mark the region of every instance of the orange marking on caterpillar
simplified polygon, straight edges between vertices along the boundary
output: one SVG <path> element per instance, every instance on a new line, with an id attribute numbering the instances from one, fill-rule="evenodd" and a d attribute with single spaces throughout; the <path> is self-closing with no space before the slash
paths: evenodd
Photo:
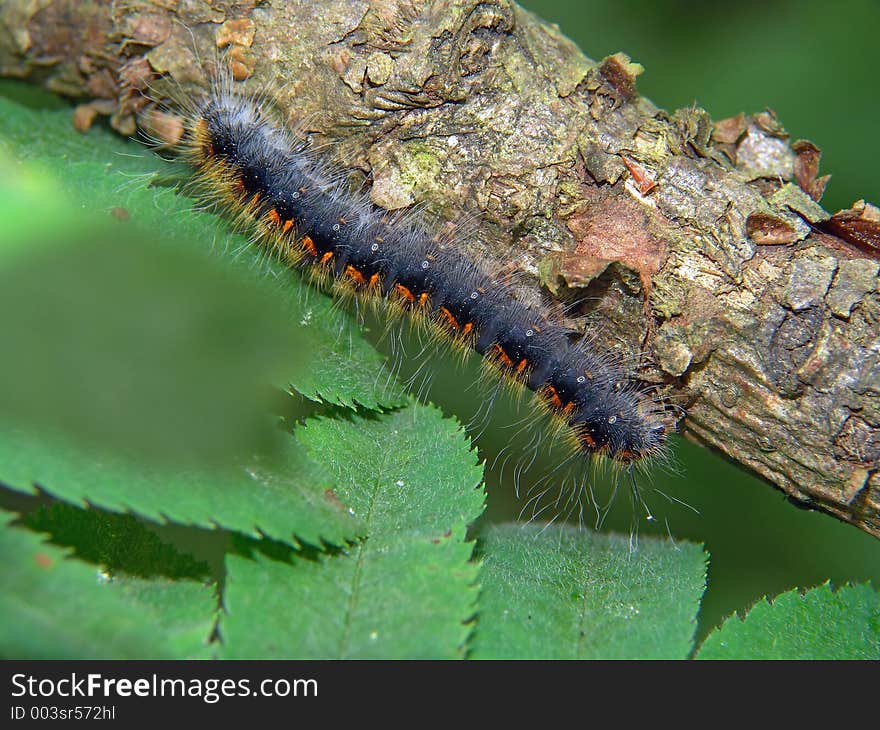
<path id="1" fill-rule="evenodd" d="M 473 323 L 469 322 L 463 326 L 461 331 L 463 335 L 467 335 L 468 334 L 473 330 Z"/>
<path id="2" fill-rule="evenodd" d="M 281 220 L 280 216 L 278 212 L 274 207 L 268 211 L 267 216 L 271 223 L 277 226 L 281 224 Z"/>
<path id="3" fill-rule="evenodd" d="M 515 371 L 517 374 L 521 374 L 528 366 L 528 360 L 524 357 L 517 365 Z"/>
<path id="4" fill-rule="evenodd" d="M 542 397 L 550 402 L 554 409 L 558 410 L 562 410 L 564 406 L 562 401 L 556 390 L 553 386 L 548 384 L 542 389 L 541 394 Z"/>
<path id="5" fill-rule="evenodd" d="M 305 234 L 302 239 L 301 244 L 304 250 L 312 256 L 314 257 L 317 256 L 317 250 L 311 237 Z"/>
<path id="6" fill-rule="evenodd" d="M 429 302 L 429 296 L 427 292 L 422 292 L 419 296 L 418 302 L 420 307 L 426 307 Z"/>
<path id="7" fill-rule="evenodd" d="M 285 234 L 294 226 L 295 222 L 292 218 L 288 220 L 284 221 L 282 228 L 282 234 Z"/>
<path id="8" fill-rule="evenodd" d="M 395 284 L 395 290 L 399 296 L 400 296 L 409 303 L 413 303 L 415 301 L 415 297 L 411 291 L 408 288 L 401 284 Z"/>
<path id="9" fill-rule="evenodd" d="M 349 277 L 356 285 L 363 286 L 366 282 L 366 280 L 362 273 L 354 267 L 350 265 L 348 265 L 345 270 L 345 275 Z"/>
<path id="10" fill-rule="evenodd" d="M 329 251 L 322 255 L 320 260 L 320 264 L 325 265 L 329 263 L 334 257 L 334 252 Z"/>
<path id="11" fill-rule="evenodd" d="M 370 278 L 368 284 L 368 288 L 376 288 L 380 285 L 381 281 L 381 277 L 378 273 L 374 273 Z"/>
<path id="12" fill-rule="evenodd" d="M 441 315 L 450 328 L 456 331 L 460 329 L 460 325 L 455 317 L 448 309 L 444 307 L 440 307 L 438 311 Z"/>
<path id="13" fill-rule="evenodd" d="M 513 361 L 499 344 L 496 343 L 493 347 L 494 350 L 497 354 L 499 360 L 505 367 L 512 368 L 514 364 Z"/>

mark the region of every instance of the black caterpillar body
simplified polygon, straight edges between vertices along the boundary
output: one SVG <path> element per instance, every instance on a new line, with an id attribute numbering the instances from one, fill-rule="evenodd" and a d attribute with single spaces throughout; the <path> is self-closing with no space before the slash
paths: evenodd
<path id="1" fill-rule="evenodd" d="M 271 121 L 256 101 L 221 85 L 186 119 L 185 150 L 206 188 L 232 207 L 240 218 L 251 222 L 272 247 L 291 263 L 367 297 L 404 308 L 426 320 L 460 344 L 473 348 L 509 379 L 534 391 L 583 455 L 604 455 L 615 463 L 628 465 L 661 452 L 665 441 L 664 403 L 628 376 L 612 355 L 573 343 L 567 330 L 553 321 L 550 309 L 530 308 L 516 298 L 508 285 L 486 272 L 483 265 L 462 255 L 452 243 L 441 240 L 411 218 L 395 217 L 371 204 L 364 194 L 352 193 L 344 179 L 302 139 Z"/>

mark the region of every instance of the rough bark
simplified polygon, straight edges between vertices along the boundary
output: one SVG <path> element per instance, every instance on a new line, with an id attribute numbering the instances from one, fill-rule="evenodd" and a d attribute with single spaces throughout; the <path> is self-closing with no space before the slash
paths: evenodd
<path id="1" fill-rule="evenodd" d="M 205 87 L 207 70 L 221 57 L 248 86 L 265 90 L 282 116 L 307 122 L 316 139 L 332 142 L 348 165 L 371 177 L 374 203 L 394 210 L 421 201 L 443 218 L 478 217 L 477 233 L 460 244 L 522 279 L 532 295 L 584 302 L 567 315 L 574 327 L 590 329 L 603 344 L 624 352 L 640 352 L 640 377 L 663 384 L 685 406 L 682 433 L 728 455 L 805 505 L 819 508 L 880 537 L 880 292 L 878 255 L 880 216 L 872 206 L 859 205 L 832 218 L 817 203 L 827 180 L 817 176 L 819 151 L 809 142 L 790 142 L 780 122 L 769 112 L 712 122 L 700 107 L 665 112 L 637 94 L 635 80 L 641 68 L 621 54 L 593 63 L 555 29 L 507 0 L 325 0 L 321 2 L 209 2 L 205 0 L 145 0 L 123 3 L 65 0 L 6 0 L 0 12 L 0 74 L 25 78 L 82 101 L 74 120 L 81 128 L 103 113 L 123 135 L 161 119 L 142 92 Z"/>

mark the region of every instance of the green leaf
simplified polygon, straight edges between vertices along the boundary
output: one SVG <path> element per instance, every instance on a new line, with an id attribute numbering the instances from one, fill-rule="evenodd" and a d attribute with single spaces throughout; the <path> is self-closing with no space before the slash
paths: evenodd
<path id="1" fill-rule="evenodd" d="M 784 593 L 770 601 L 766 599 L 756 604 L 744 619 L 733 615 L 708 636 L 698 651 L 697 659 L 880 659 L 880 594 L 867 584 L 845 586 L 834 592 L 828 583 L 801 594 L 797 589 Z"/>
<path id="2" fill-rule="evenodd" d="M 364 521 L 367 538 L 336 556 L 288 555 L 285 562 L 255 551 L 251 557 L 228 555 L 225 600 L 227 615 L 220 620 L 224 657 L 371 658 L 452 658 L 461 656 L 475 606 L 477 565 L 469 561 L 474 543 L 466 541 L 466 528 L 483 510 L 482 470 L 459 426 L 432 407 L 413 405 L 400 411 L 379 416 L 310 420 L 297 434 L 313 455 L 330 462 L 338 481 L 337 494 Z"/>
<path id="3" fill-rule="evenodd" d="M 358 522 L 330 491 L 332 483 L 326 471 L 310 460 L 300 445 L 285 434 L 280 454 L 270 461 L 255 461 L 238 466 L 196 469 L 164 467 L 85 447 L 43 433 L 5 427 L 0 422 L 0 482 L 21 492 L 32 494 L 34 484 L 50 494 L 74 504 L 90 503 L 105 509 L 118 512 L 130 511 L 160 522 L 167 520 L 209 528 L 219 526 L 257 537 L 262 533 L 283 541 L 299 540 L 315 544 L 323 540 L 337 544 L 359 533 Z"/>
<path id="4" fill-rule="evenodd" d="M 686 658 L 691 650 L 700 598 L 705 586 L 706 554 L 697 545 L 643 538 L 632 552 L 629 537 L 600 534 L 576 528 L 530 524 L 491 527 L 480 539 L 478 552 L 482 559 L 480 609 L 472 647 L 473 659 L 609 659 Z"/>
<path id="5" fill-rule="evenodd" d="M 171 173 L 179 179 L 190 174 L 181 165 L 172 165 L 141 147 L 97 126 L 84 135 L 73 131 L 70 110 L 33 110 L 0 96 L 0 150 L 28 164 L 16 177 L 25 180 L 48 180 L 49 188 L 41 190 L 37 183 L 3 185 L 0 174 L 0 192 L 10 186 L 15 210 L 2 207 L 4 225 L 0 232 L 0 250 L 40 249 L 45 237 L 76 243 L 85 221 L 114 222 L 118 239 L 127 240 L 137 230 L 165 240 L 181 251 L 208 254 L 236 274 L 239 282 L 256 288 L 274 299 L 269 309 L 286 320 L 298 343 L 298 356 L 292 359 L 280 385 L 289 386 L 307 397 L 350 407 L 357 404 L 370 409 L 400 405 L 405 399 L 401 387 L 389 374 L 383 358 L 363 339 L 354 317 L 339 308 L 333 299 L 316 291 L 300 276 L 242 235 L 230 233 L 230 225 L 219 216 L 193 210 L 199 204 L 157 184 Z M 83 212 L 78 227 L 70 225 L 70 216 L 53 214 L 66 206 Z M 69 199 L 70 205 L 55 199 L 64 195 Z M 28 203 L 28 191 L 35 191 L 34 200 Z M 35 218 L 34 210 L 51 211 Z M 125 223 L 113 219 L 124 216 Z M 0 165 L 2 173 L 9 165 Z"/>
<path id="6" fill-rule="evenodd" d="M 83 509 L 61 502 L 40 500 L 37 507 L 21 515 L 21 524 L 34 531 L 49 534 L 53 544 L 74 548 L 76 558 L 107 568 L 112 575 L 125 574 L 129 576 L 204 579 L 211 574 L 207 563 L 197 560 L 190 554 L 181 552 L 160 538 L 154 529 L 159 528 L 133 516 L 108 513 L 94 509 Z M 200 542 L 207 542 L 205 533 L 199 532 Z"/>
<path id="7" fill-rule="evenodd" d="M 38 250 L 0 267 L 0 329 L 4 337 L 4 356 L 0 362 L 0 412 L 5 420 L 22 427 L 47 425 L 108 448 L 135 450 L 150 460 L 192 458 L 223 462 L 234 451 L 246 453 L 267 446 L 274 432 L 266 413 L 274 406 L 270 382 L 298 360 L 298 346 L 287 324 L 276 317 L 273 297 L 263 296 L 207 256 L 181 252 L 131 233 L 123 245 L 108 227 L 91 229 L 92 236 Z"/>
<path id="8" fill-rule="evenodd" d="M 0 530 L 0 581 L 5 589 L 0 594 L 0 655 L 6 658 L 28 659 L 95 658 L 182 658 L 206 655 L 217 609 L 213 586 L 185 581 L 122 579 L 109 580 L 98 568 L 67 556 L 68 551 L 44 542 L 40 535 L 5 524 Z M 11 515 L 0 511 L 0 519 L 7 520 Z"/>
<path id="9" fill-rule="evenodd" d="M 141 616 L 141 620 L 149 622 L 153 633 L 162 637 L 162 646 L 167 645 L 169 649 L 163 649 L 163 653 L 170 658 L 208 658 L 214 653 L 209 643 L 217 619 L 217 589 L 215 585 L 180 580 L 146 579 L 117 575 L 107 585 L 107 589 L 118 594 L 129 611 Z M 154 647 L 148 647 L 140 656 L 152 658 L 156 656 Z M 95 642 L 103 641 L 103 631 L 92 637 Z"/>

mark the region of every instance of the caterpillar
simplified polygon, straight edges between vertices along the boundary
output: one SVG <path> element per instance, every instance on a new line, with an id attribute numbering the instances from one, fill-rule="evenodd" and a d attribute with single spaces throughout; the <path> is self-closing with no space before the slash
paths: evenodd
<path id="1" fill-rule="evenodd" d="M 404 312 L 454 346 L 479 353 L 488 367 L 508 383 L 531 391 L 569 447 L 570 460 L 606 461 L 629 472 L 664 452 L 668 434 L 666 403 L 629 374 L 614 355 L 574 338 L 570 329 L 560 324 L 551 306 L 524 303 L 505 279 L 489 272 L 487 264 L 465 256 L 448 236 L 437 234 L 423 217 L 390 213 L 373 205 L 365 192 L 352 191 L 344 174 L 309 143 L 305 136 L 274 121 L 261 96 L 240 92 L 230 78 L 220 75 L 203 98 L 181 106 L 182 129 L 175 146 L 193 169 L 201 196 L 227 210 L 273 253 L 322 285 L 382 306 L 390 312 Z"/>

